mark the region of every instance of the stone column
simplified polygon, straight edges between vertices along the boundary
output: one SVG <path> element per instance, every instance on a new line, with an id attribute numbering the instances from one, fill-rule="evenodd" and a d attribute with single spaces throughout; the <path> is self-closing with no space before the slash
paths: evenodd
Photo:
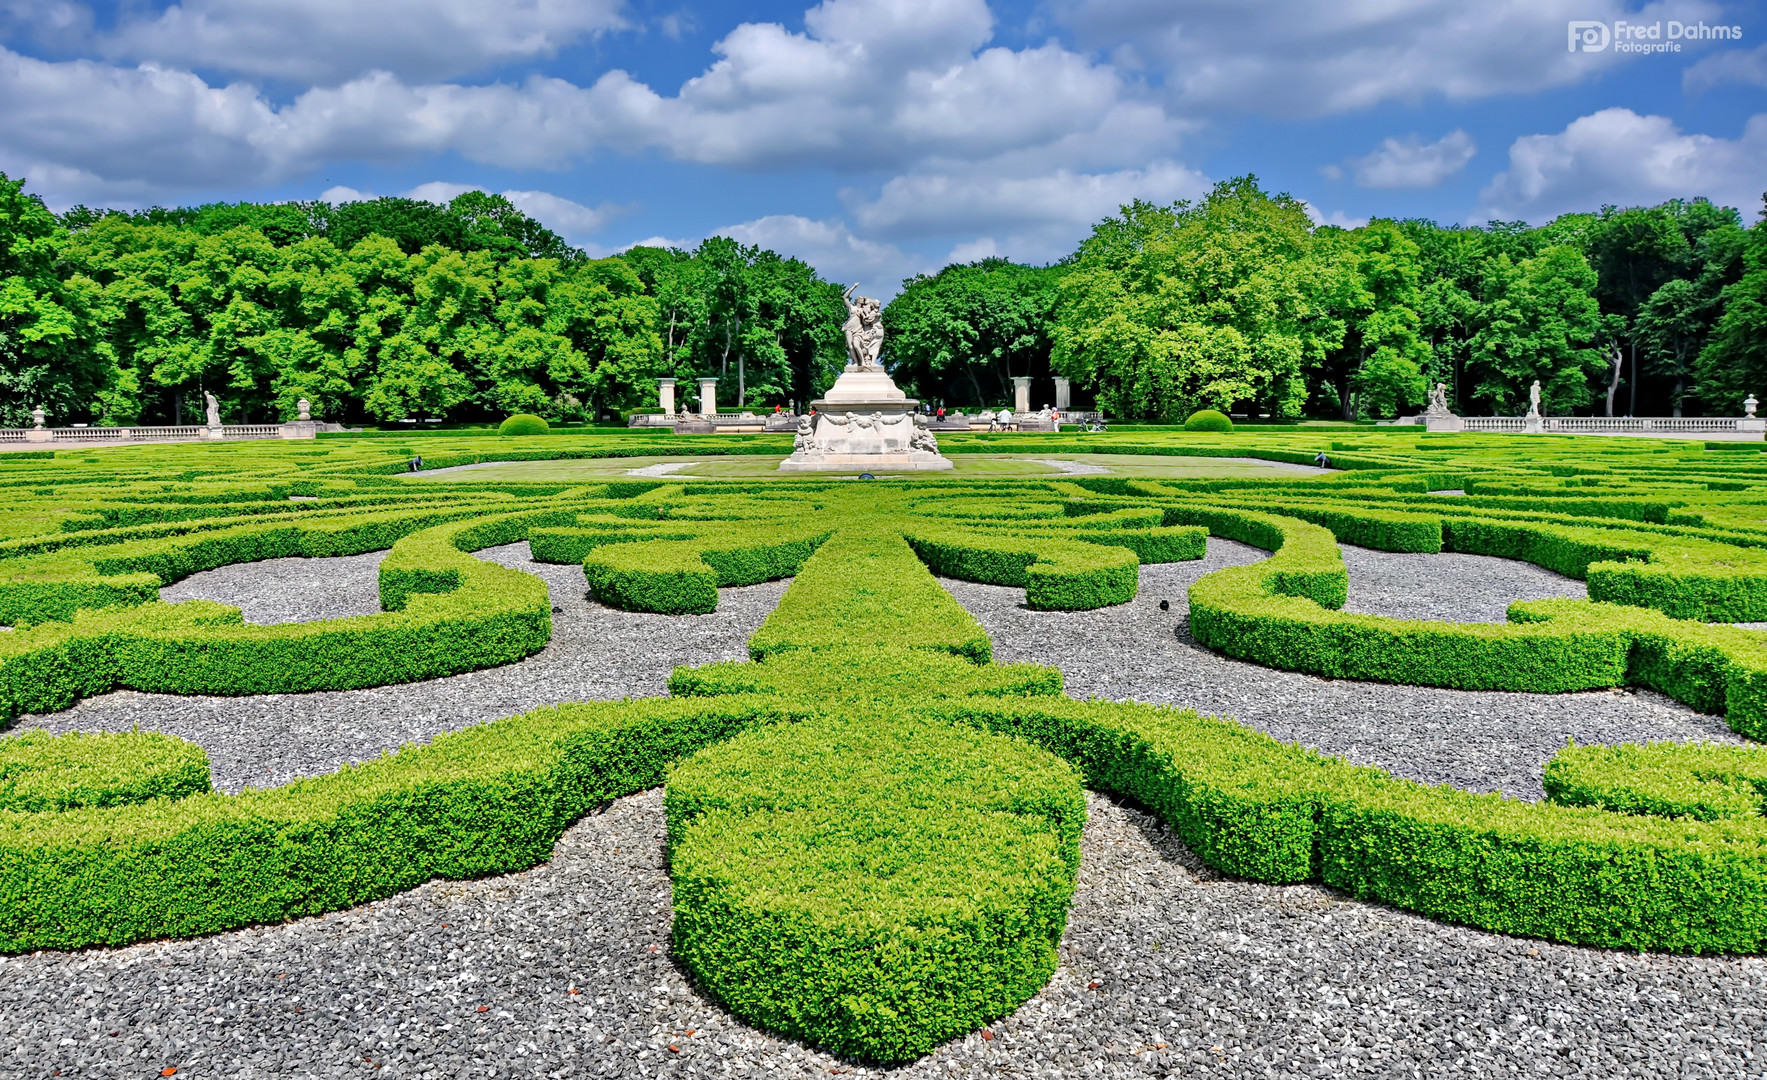
<path id="1" fill-rule="evenodd" d="M 675 402 L 675 388 L 677 380 L 673 378 L 658 378 L 658 383 L 660 408 L 664 415 L 672 415 L 676 413 Z"/>
<path id="2" fill-rule="evenodd" d="M 1054 407 L 1061 412 L 1069 410 L 1071 403 L 1071 387 L 1070 380 L 1056 375 L 1054 379 L 1055 389 L 1055 398 Z"/>
<path id="3" fill-rule="evenodd" d="M 700 415 L 710 415 L 716 412 L 716 378 L 698 378 L 698 383 L 700 390 L 699 409 Z"/>
<path id="4" fill-rule="evenodd" d="M 1014 411 L 1018 414 L 1026 414 L 1031 411 L 1030 402 L 1030 385 L 1032 381 L 1030 377 L 1012 377 L 1015 394 L 1015 404 Z"/>

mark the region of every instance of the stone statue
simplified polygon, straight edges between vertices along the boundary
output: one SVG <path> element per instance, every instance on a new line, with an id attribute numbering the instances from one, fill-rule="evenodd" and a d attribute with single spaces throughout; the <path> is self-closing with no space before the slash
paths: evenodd
<path id="1" fill-rule="evenodd" d="M 803 451 L 810 451 L 816 449 L 818 445 L 814 437 L 813 419 L 808 415 L 803 415 L 798 418 L 794 439 L 794 454 Z"/>
<path id="2" fill-rule="evenodd" d="M 1447 388 L 1445 383 L 1438 382 L 1430 393 L 1427 415 L 1432 416 L 1448 416 L 1452 414 L 1447 402 Z"/>
<path id="3" fill-rule="evenodd" d="M 881 320 L 881 305 L 877 299 L 868 297 L 853 298 L 852 294 L 858 287 L 857 282 L 842 295 L 849 312 L 849 318 L 843 326 L 849 357 L 846 371 L 882 371 L 881 354 L 884 332 Z"/>
<path id="4" fill-rule="evenodd" d="M 300 421 L 311 421 L 310 409 L 311 407 L 309 400 L 304 397 L 297 402 L 298 415 L 297 419 Z"/>
<path id="5" fill-rule="evenodd" d="M 211 428 L 218 428 L 222 426 L 219 411 L 218 401 L 212 393 L 205 390 L 204 394 L 206 405 L 207 426 Z"/>
<path id="6" fill-rule="evenodd" d="M 927 419 L 923 414 L 915 413 L 913 417 L 913 429 L 911 433 L 909 445 L 910 451 L 922 451 L 935 454 L 939 452 L 936 438 L 929 428 Z"/>
<path id="7" fill-rule="evenodd" d="M 1530 406 L 1527 418 L 1540 418 L 1541 388 L 1541 383 L 1536 379 L 1530 388 Z"/>

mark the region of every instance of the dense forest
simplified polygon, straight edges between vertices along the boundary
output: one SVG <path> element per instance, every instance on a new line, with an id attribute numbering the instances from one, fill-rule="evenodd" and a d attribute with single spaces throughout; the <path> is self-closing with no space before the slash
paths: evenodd
<path id="1" fill-rule="evenodd" d="M 1054 374 L 1072 379 L 1077 404 L 1095 403 L 1114 416 L 1170 420 L 1203 406 L 1282 417 L 1376 418 L 1417 412 L 1438 380 L 1463 415 L 1520 413 L 1537 378 L 1550 414 L 1737 415 L 1747 394 L 1767 392 L 1767 223 L 1699 199 L 1567 215 L 1540 227 L 1498 222 L 1477 228 L 1377 219 L 1355 230 L 1313 225 L 1302 203 L 1243 178 L 1222 182 L 1204 199 L 1161 207 L 1137 201 L 1096 225 L 1074 254 L 1049 267 L 989 259 L 910 279 L 886 308 L 886 363 L 910 393 L 955 407 L 1011 402 L 1011 377 L 1032 376 L 1034 405 L 1051 400 Z M 445 205 L 391 198 L 352 203 L 217 204 L 193 208 L 53 213 L 21 183 L 0 175 L 0 425 L 20 425 L 38 405 L 58 424 L 181 423 L 201 415 L 200 392 L 214 391 L 230 424 L 288 418 L 304 396 L 323 418 L 346 421 L 479 420 L 530 410 L 557 420 L 587 420 L 655 404 L 654 378 L 717 375 L 720 406 L 766 407 L 815 397 L 843 364 L 841 290 L 802 262 L 718 236 L 689 251 L 636 247 L 615 258 L 591 259 L 498 196 L 468 191 Z"/>

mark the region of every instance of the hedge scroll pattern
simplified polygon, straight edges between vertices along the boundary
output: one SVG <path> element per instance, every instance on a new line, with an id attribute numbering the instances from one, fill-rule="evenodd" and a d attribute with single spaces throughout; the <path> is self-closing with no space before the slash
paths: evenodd
<path id="1" fill-rule="evenodd" d="M 933 578 L 935 573 L 1024 588 L 1028 607 L 1071 611 L 1133 598 L 1138 564 L 1200 557 L 1208 534 L 1264 547 L 1270 559 L 1204 576 L 1191 590 L 1192 629 L 1207 646 L 1249 661 L 1345 678 L 1538 692 L 1630 685 L 1657 687 L 1757 738 L 1767 731 L 1767 658 L 1759 632 L 1711 624 L 1767 618 L 1767 467 L 1759 454 L 1573 440 L 1431 439 L 1395 434 L 1332 445 L 1332 476 L 1147 481 L 1110 476 L 1032 481 L 754 482 L 414 482 L 394 477 L 413 448 L 378 440 L 110 453 L 97 462 L 23 459 L 0 468 L 0 482 L 26 507 L 0 545 L 0 690 L 8 718 L 121 686 L 180 693 L 244 694 L 379 685 L 516 661 L 546 644 L 551 614 L 542 584 L 470 553 L 526 539 L 539 560 L 584 565 L 586 587 L 616 607 L 682 613 L 710 610 L 721 587 L 793 575 L 793 586 L 750 643 L 750 660 L 676 672 L 668 699 L 562 705 L 462 731 L 329 776 L 230 797 L 208 791 L 199 750 L 155 735 L 18 739 L 0 755 L 0 949 L 71 948 L 201 933 L 334 910 L 440 878 L 502 873 L 535 864 L 576 817 L 604 800 L 666 782 L 678 954 L 704 988 L 748 1020 L 867 1060 L 904 1061 L 1017 1007 L 1046 979 L 1073 887 L 1084 783 L 1150 805 L 1213 867 L 1262 882 L 1315 881 L 1466 925 L 1593 945 L 1695 952 L 1767 949 L 1767 860 L 1760 811 L 1767 770 L 1757 749 L 1569 747 L 1548 767 L 1546 804 L 1411 784 L 1188 711 L 1066 699 L 1058 671 L 992 663 L 987 635 Z M 1592 600 L 1515 604 L 1508 625 L 1455 625 L 1348 615 L 1340 542 L 1398 551 L 1469 551 L 1526 560 L 1589 581 Z M 273 556 L 349 554 L 383 548 L 380 616 L 284 626 L 251 627 L 222 604 L 156 602 L 158 586 L 206 568 Z M 1278 435 L 1125 435 L 1089 442 L 1028 437 L 1010 447 L 1043 455 L 1109 451 L 1310 461 L 1314 447 Z M 554 458 L 668 453 L 659 440 L 557 438 Z M 432 465 L 497 456 L 438 438 L 420 447 Z M 695 455 L 758 444 L 713 438 L 690 444 Z M 980 435 L 951 451 L 1002 449 Z"/>

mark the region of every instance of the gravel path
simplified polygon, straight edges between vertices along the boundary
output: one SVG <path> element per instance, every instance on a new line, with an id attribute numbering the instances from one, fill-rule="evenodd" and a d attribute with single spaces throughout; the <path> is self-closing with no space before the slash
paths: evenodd
<path id="1" fill-rule="evenodd" d="M 378 904 L 290 924 L 128 949 L 0 957 L 0 1078 L 147 1076 L 175 1067 L 179 1077 L 737 1076 L 798 1077 L 883 1074 L 751 1029 L 696 994 L 667 954 L 670 889 L 660 854 L 664 824 L 659 790 L 620 800 L 569 830 L 547 866 L 476 882 L 433 882 Z M 1273 887 L 1217 879 L 1147 816 L 1092 795 L 1079 886 L 1055 979 L 1013 1016 L 888 1075 L 917 1079 L 955 1075 L 1039 1077 L 1276 1077 L 1532 1075 L 1726 1077 L 1759 1076 L 1763 960 L 1660 957 L 1577 949 L 1450 927 L 1309 886 Z"/>
<path id="2" fill-rule="evenodd" d="M 995 660 L 1048 663 L 1062 668 L 1071 695 L 1181 705 L 1237 719 L 1286 741 L 1295 741 L 1418 780 L 1539 800 L 1543 765 L 1571 737 L 1585 743 L 1701 738 L 1742 743 L 1719 718 L 1703 716 L 1655 692 L 1603 691 L 1557 695 L 1460 691 L 1321 679 L 1226 659 L 1195 644 L 1186 627 L 1188 586 L 1206 572 L 1264 559 L 1265 551 L 1212 537 L 1203 561 L 1143 566 L 1139 597 L 1127 605 L 1082 612 L 1038 612 L 1024 608 L 1022 590 L 945 580 L 944 585 L 982 622 L 994 641 Z M 1343 547 L 1351 582 L 1348 610 L 1401 617 L 1500 622 L 1510 599 L 1584 595 L 1583 584 L 1525 564 L 1481 556 L 1388 554 Z M 1170 612 L 1159 611 L 1160 600 L 1170 601 Z"/>
<path id="3" fill-rule="evenodd" d="M 670 892 L 661 852 L 664 823 L 659 790 L 619 800 L 569 829 L 546 866 L 476 882 L 434 882 L 381 902 L 296 923 L 122 949 L 0 958 L 0 1077 L 148 1077 L 174 1067 L 179 1077 L 738 1076 L 797 1077 L 880 1074 L 749 1028 L 696 994 L 668 956 Z M 1767 960 L 1628 955 L 1538 942 L 1452 927 L 1310 886 L 1275 887 L 1219 879 L 1149 817 L 1091 794 L 1080 881 L 1055 979 L 1014 1015 L 889 1075 L 917 1080 L 955 1075 L 1049 1077 L 1761 1076 L 1767 1032 L 1761 1001 Z M 998 657 L 1059 663 L 1075 693 L 1191 704 L 1412 776 L 1538 796 L 1539 766 L 1569 732 L 1581 739 L 1728 736 L 1721 723 L 1647 694 L 1481 694 L 1324 681 L 1221 660 L 1180 636 L 1186 586 L 1204 571 L 1263 558 L 1260 550 L 1212 539 L 1206 561 L 1144 568 L 1139 600 L 1091 613 L 1028 612 L 1019 590 L 946 583 L 992 632 Z M 32 724 L 67 727 L 161 726 L 225 752 L 235 787 L 266 761 L 276 782 L 483 718 L 566 698 L 658 693 L 672 664 L 735 656 L 784 586 L 723 591 L 716 616 L 671 618 L 611 612 L 583 600 L 580 568 L 531 565 L 520 545 L 485 554 L 546 577 L 561 612 L 553 646 L 520 665 L 413 686 L 286 698 L 192 699 L 116 693 Z M 1576 595 L 1577 583 L 1477 556 L 1396 557 L 1346 548 L 1355 607 L 1384 613 L 1482 619 L 1517 595 Z M 282 569 L 259 590 L 260 612 L 327 612 L 304 582 L 312 566 Z M 241 587 L 220 571 L 181 583 L 198 596 Z M 277 583 L 306 593 L 299 610 Z"/>
<path id="4" fill-rule="evenodd" d="M 1061 473 L 1069 475 L 1087 475 L 1106 474 L 1112 471 L 1106 467 L 1091 463 L 1054 459 L 1025 459 L 1030 463 L 1042 465 L 1056 470 Z"/>
<path id="5" fill-rule="evenodd" d="M 215 788 L 235 792 L 247 784 L 272 787 L 302 776 L 320 775 L 446 731 L 564 701 L 662 695 L 674 666 L 746 657 L 746 641 L 777 602 L 789 582 L 720 590 L 718 611 L 705 616 L 668 616 L 622 612 L 588 600 L 581 566 L 533 563 L 525 542 L 480 552 L 481 557 L 538 575 L 548 583 L 555 608 L 553 641 L 540 653 L 516 664 L 419 683 L 351 691 L 241 697 L 180 696 L 120 691 L 87 700 L 62 713 L 22 718 L 16 730 L 158 730 L 197 742 L 208 751 Z M 279 559 L 227 567 L 195 575 L 161 592 L 166 599 L 204 598 L 241 605 L 248 619 L 265 622 L 337 617 L 378 611 L 375 569 L 384 553 L 331 559 Z"/>
<path id="6" fill-rule="evenodd" d="M 245 622 L 261 624 L 303 622 L 380 613 L 377 570 L 387 554 L 386 550 L 354 556 L 317 559 L 293 557 L 232 565 L 196 574 L 159 590 L 160 600 L 170 603 L 196 599 L 210 600 L 240 607 Z"/>

